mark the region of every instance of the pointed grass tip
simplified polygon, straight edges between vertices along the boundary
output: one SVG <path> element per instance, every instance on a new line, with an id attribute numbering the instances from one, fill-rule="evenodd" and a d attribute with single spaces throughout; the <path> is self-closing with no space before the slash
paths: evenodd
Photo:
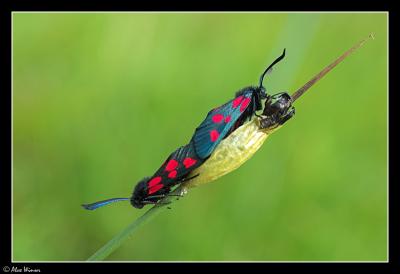
<path id="1" fill-rule="evenodd" d="M 375 39 L 375 35 L 372 31 L 367 37 L 357 43 L 352 47 L 346 51 L 340 56 L 330 64 L 323 69 L 317 74 L 313 77 L 305 84 L 291 95 L 293 103 L 295 101 L 302 95 L 311 87 L 322 78 L 335 67 L 340 63 L 349 55 L 364 45 L 364 43 L 368 41 L 368 39 Z"/>

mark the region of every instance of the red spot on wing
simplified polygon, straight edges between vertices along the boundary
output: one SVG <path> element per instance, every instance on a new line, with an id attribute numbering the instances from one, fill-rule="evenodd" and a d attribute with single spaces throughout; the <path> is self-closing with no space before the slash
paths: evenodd
<path id="1" fill-rule="evenodd" d="M 240 97 L 235 98 L 232 103 L 232 108 L 236 108 L 241 102 L 243 98 L 243 96 L 238 96 Z"/>
<path id="2" fill-rule="evenodd" d="M 169 172 L 173 170 L 178 166 L 178 162 L 177 161 L 172 159 L 172 160 L 169 161 L 166 166 L 165 170 Z"/>
<path id="3" fill-rule="evenodd" d="M 214 142 L 218 139 L 219 135 L 218 131 L 216 130 L 211 130 L 210 133 L 210 138 L 212 142 Z"/>
<path id="4" fill-rule="evenodd" d="M 249 104 L 251 100 L 250 98 L 245 98 L 242 102 L 240 108 L 240 112 L 242 112 L 246 109 Z"/>
<path id="5" fill-rule="evenodd" d="M 229 115 L 225 117 L 225 123 L 229 123 L 231 119 L 231 116 Z"/>
<path id="6" fill-rule="evenodd" d="M 159 176 L 152 178 L 148 183 L 148 188 L 150 188 L 160 183 L 162 179 L 160 176 Z"/>
<path id="7" fill-rule="evenodd" d="M 159 185 L 156 185 L 152 187 L 149 188 L 148 193 L 149 195 L 156 192 L 162 188 L 163 188 L 163 185 L 161 184 L 157 184 Z"/>
<path id="8" fill-rule="evenodd" d="M 215 123 L 220 123 L 224 118 L 225 117 L 221 114 L 216 114 L 212 117 L 212 121 Z"/>
<path id="9" fill-rule="evenodd" d="M 198 161 L 189 157 L 187 159 L 186 157 L 183 161 L 183 165 L 184 163 L 185 168 L 188 168 L 194 165 L 194 164 Z"/>
<path id="10" fill-rule="evenodd" d="M 168 175 L 169 178 L 175 178 L 177 174 L 177 172 L 178 171 L 175 170 L 171 171 Z"/>

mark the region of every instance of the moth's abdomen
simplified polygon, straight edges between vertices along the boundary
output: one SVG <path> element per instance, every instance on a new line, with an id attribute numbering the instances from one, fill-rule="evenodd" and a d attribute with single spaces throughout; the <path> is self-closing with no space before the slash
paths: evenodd
<path id="1" fill-rule="evenodd" d="M 239 127 L 226 138 L 222 141 L 211 155 L 209 159 L 206 160 L 204 164 L 192 171 L 188 176 L 189 177 L 199 174 L 200 175 L 185 183 L 185 187 L 189 188 L 210 182 L 236 169 L 253 156 L 254 154 L 261 146 L 272 131 L 264 131 L 259 128 L 259 119 L 256 117 L 249 122 Z"/>

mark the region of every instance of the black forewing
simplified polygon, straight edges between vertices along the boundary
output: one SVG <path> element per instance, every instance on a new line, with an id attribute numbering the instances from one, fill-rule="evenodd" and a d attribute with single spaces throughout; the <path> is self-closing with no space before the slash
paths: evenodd
<path id="1" fill-rule="evenodd" d="M 171 154 L 155 174 L 149 179 L 148 184 L 149 194 L 155 193 L 162 189 L 169 188 L 175 185 L 180 183 L 189 173 L 198 167 L 203 164 L 204 160 L 197 157 L 194 147 L 193 143 L 191 142 L 187 145 L 179 148 Z M 153 180 L 158 177 L 162 178 L 155 181 Z M 159 181 L 159 183 L 155 184 L 153 183 Z"/>
<path id="2" fill-rule="evenodd" d="M 161 191 L 166 192 L 171 187 L 182 182 L 192 171 L 204 163 L 216 147 L 235 125 L 241 116 L 245 113 L 252 99 L 253 93 L 249 91 L 240 94 L 234 99 L 208 113 L 206 118 L 195 131 L 190 143 L 175 150 L 167 159 L 159 169 L 147 182 L 148 190 L 149 195 L 154 195 Z"/>
<path id="3" fill-rule="evenodd" d="M 192 139 L 196 153 L 201 159 L 205 159 L 211 155 L 211 154 L 224 137 L 229 133 L 230 129 L 234 126 L 236 122 L 243 114 L 251 102 L 253 94 L 250 90 L 239 95 L 234 99 L 208 113 L 205 119 L 196 130 Z"/>

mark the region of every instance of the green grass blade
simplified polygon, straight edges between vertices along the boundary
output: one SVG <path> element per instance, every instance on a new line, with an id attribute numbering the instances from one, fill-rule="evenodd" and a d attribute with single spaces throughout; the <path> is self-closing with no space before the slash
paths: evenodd
<path id="1" fill-rule="evenodd" d="M 114 251 L 126 241 L 142 226 L 152 218 L 154 217 L 164 209 L 166 208 L 167 204 L 171 203 L 174 198 L 177 198 L 173 196 L 169 196 L 161 200 L 160 203 L 154 206 L 144 213 L 142 216 L 135 220 L 130 224 L 122 231 L 118 234 L 101 248 L 90 257 L 89 257 L 87 261 L 100 261 L 106 258 Z M 182 187 L 178 187 L 178 188 L 170 194 L 174 195 L 178 194 L 183 196 L 186 192 L 184 191 Z"/>

